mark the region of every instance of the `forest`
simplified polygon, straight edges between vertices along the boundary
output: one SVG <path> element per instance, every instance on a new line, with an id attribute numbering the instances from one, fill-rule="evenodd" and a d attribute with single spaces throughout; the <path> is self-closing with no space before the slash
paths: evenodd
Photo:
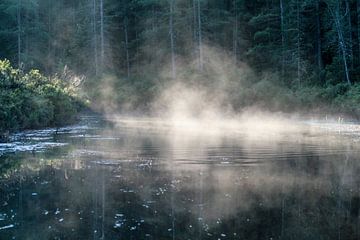
<path id="1" fill-rule="evenodd" d="M 65 94 L 72 101 L 82 102 L 91 100 L 88 106 L 100 111 L 109 106 L 112 111 L 149 111 L 151 103 L 165 87 L 178 81 L 190 86 L 204 88 L 209 95 L 225 95 L 224 104 L 237 111 L 250 106 L 285 112 L 304 111 L 338 113 L 359 116 L 360 90 L 360 0 L 354 0 L 180 0 L 56 0 L 2 0 L 0 4 L 0 59 L 9 60 L 14 67 L 14 71 L 34 73 L 34 69 L 45 78 L 56 79 L 66 85 L 78 81 L 74 94 L 80 97 L 74 99 L 71 95 Z M 7 76 L 2 68 L 1 76 L 1 103 L 0 120 L 2 128 L 6 128 L 9 116 L 14 117 L 14 102 L 10 102 L 8 95 L 14 90 L 5 83 Z M 47 120 L 47 124 L 35 123 L 42 117 L 40 112 L 32 124 L 17 123 L 22 127 L 35 127 L 41 125 L 55 124 L 56 120 Z M 41 104 L 27 101 L 28 107 L 38 107 L 45 111 Z"/>
<path id="2" fill-rule="evenodd" d="M 360 0 L 0 0 L 0 239 L 92 239 L 96 240 L 115 239 L 207 240 L 246 239 L 298 240 L 311 239 L 345 240 L 360 239 Z"/>

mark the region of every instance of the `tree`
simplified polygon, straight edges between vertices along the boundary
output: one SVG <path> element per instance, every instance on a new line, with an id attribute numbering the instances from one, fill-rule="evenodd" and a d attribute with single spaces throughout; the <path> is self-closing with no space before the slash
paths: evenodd
<path id="1" fill-rule="evenodd" d="M 171 50 L 171 54 L 172 72 L 172 78 L 175 79 L 176 79 L 176 71 L 175 54 L 174 29 L 174 23 L 173 25 L 174 19 L 173 21 L 174 15 L 174 0 L 170 0 L 170 4 L 169 29 L 170 40 Z"/>
<path id="2" fill-rule="evenodd" d="M 346 81 L 351 86 L 351 82 L 348 63 L 348 49 L 344 35 L 345 29 L 344 19 L 348 13 L 347 12 L 343 13 L 342 14 L 341 1 L 333 0 L 327 0 L 326 3 L 329 11 L 333 19 L 334 24 L 336 33 L 337 33 L 338 39 L 339 50 L 340 50 L 342 58 L 344 68 Z"/>

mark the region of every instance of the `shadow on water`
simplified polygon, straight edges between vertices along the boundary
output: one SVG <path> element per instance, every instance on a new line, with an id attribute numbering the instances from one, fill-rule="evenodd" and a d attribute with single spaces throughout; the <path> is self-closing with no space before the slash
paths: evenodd
<path id="1" fill-rule="evenodd" d="M 307 129 L 296 133 L 283 133 L 275 138 L 260 136 L 250 139 L 240 135 L 225 134 L 221 136 L 208 135 L 204 136 L 183 134 L 151 128 L 140 128 L 123 124 L 117 127 L 106 125 L 97 118 L 84 119 L 84 127 L 65 130 L 59 134 L 50 133 L 41 140 L 28 137 L 31 144 L 51 141 L 48 137 L 55 143 L 67 143 L 54 147 L 6 154 L 0 158 L 0 239 L 295 239 L 356 239 L 360 238 L 359 213 L 360 203 L 359 146 L 353 139 Z"/>

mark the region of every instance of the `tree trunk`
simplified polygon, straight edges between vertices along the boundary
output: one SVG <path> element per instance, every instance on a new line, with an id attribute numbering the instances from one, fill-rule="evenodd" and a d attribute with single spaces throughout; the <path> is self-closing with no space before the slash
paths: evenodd
<path id="1" fill-rule="evenodd" d="M 24 16 L 22 20 L 23 36 L 23 55 L 22 59 L 24 67 L 28 67 L 26 65 L 28 64 L 29 60 L 28 61 L 29 55 L 29 45 L 30 47 L 29 38 L 29 31 L 31 28 L 29 18 L 29 10 L 27 6 L 25 4 L 24 15 Z"/>
<path id="2" fill-rule="evenodd" d="M 138 74 L 140 73 L 139 62 L 139 58 L 138 56 L 140 55 L 139 52 L 140 47 L 139 44 L 139 33 L 137 29 L 135 31 L 135 38 L 136 48 L 136 52 L 135 56 L 137 56 L 135 62 L 135 67 L 137 75 Z"/>
<path id="3" fill-rule="evenodd" d="M 285 61 L 284 54 L 285 44 L 284 27 L 284 11 L 283 0 L 280 0 L 280 15 L 281 33 L 281 71 L 282 77 L 284 77 L 285 69 Z"/>
<path id="4" fill-rule="evenodd" d="M 316 37 L 317 47 L 316 52 L 317 50 L 316 57 L 318 69 L 318 81 L 321 82 L 322 82 L 322 74 L 321 74 L 323 66 L 321 48 L 322 50 L 321 33 L 320 15 L 320 11 L 319 0 L 317 0 L 316 3 L 316 15 L 317 13 L 316 20 Z"/>
<path id="5" fill-rule="evenodd" d="M 100 0 L 100 59 L 101 73 L 102 73 L 104 65 L 104 56 L 105 52 L 104 47 L 104 10 L 103 1 L 105 0 Z"/>
<path id="6" fill-rule="evenodd" d="M 174 0 L 170 0 L 170 16 L 169 20 L 170 36 L 171 54 L 172 72 L 172 78 L 175 79 L 176 79 L 176 73 L 175 56 L 175 51 L 174 34 L 173 23 L 174 5 Z"/>
<path id="7" fill-rule="evenodd" d="M 351 83 L 348 65 L 346 53 L 347 53 L 346 49 L 345 40 L 343 34 L 343 30 L 341 24 L 340 7 L 338 2 L 337 2 L 334 10 L 329 7 L 330 13 L 332 14 L 334 21 L 336 30 L 338 37 L 339 48 L 341 52 L 344 69 L 345 73 L 346 81 L 350 86 L 351 84 Z"/>
<path id="8" fill-rule="evenodd" d="M 152 50 L 152 54 L 149 54 L 149 60 L 150 62 L 154 62 L 157 58 L 157 56 L 158 50 L 156 46 L 157 46 L 156 42 L 157 42 L 155 37 L 156 35 L 156 17 L 155 6 L 156 5 L 152 4 L 152 13 L 151 30 L 151 34 L 150 39 L 151 45 L 153 46 Z"/>
<path id="9" fill-rule="evenodd" d="M 358 43 L 359 59 L 359 64 L 360 62 L 360 0 L 357 0 L 357 21 L 358 25 L 357 27 Z"/>
<path id="10" fill-rule="evenodd" d="M 203 57 L 202 40 L 202 30 L 201 23 L 202 25 L 201 18 L 201 7 L 200 0 L 197 0 L 198 6 L 198 39 L 199 57 L 199 70 L 202 71 L 203 69 Z"/>
<path id="11" fill-rule="evenodd" d="M 353 44 L 352 29 L 351 15 L 351 11 L 350 7 L 349 0 L 345 0 L 346 10 L 348 24 L 349 30 L 349 49 L 350 65 L 352 72 L 354 68 L 353 48 Z"/>
<path id="12" fill-rule="evenodd" d="M 193 5 L 193 39 L 196 46 L 197 44 L 196 45 L 197 40 L 197 20 L 196 5 L 196 0 L 194 0 L 192 1 Z"/>
<path id="13" fill-rule="evenodd" d="M 93 29 L 93 35 L 94 59 L 95 71 L 95 75 L 98 75 L 98 54 L 97 37 L 97 32 L 96 15 L 96 0 L 93 0 L 93 15 L 92 19 Z"/>
<path id="14" fill-rule="evenodd" d="M 297 0 L 297 36 L 297 72 L 298 84 L 300 87 L 301 83 L 301 48 L 300 44 L 301 32 L 300 26 L 301 28 L 300 11 L 300 5 L 299 0 Z"/>
<path id="15" fill-rule="evenodd" d="M 233 51 L 235 65 L 237 63 L 238 39 L 238 17 L 237 6 L 236 1 L 238 0 L 234 0 L 233 5 L 234 3 L 234 7 L 235 15 L 234 22 L 233 39 Z"/>
<path id="16" fill-rule="evenodd" d="M 17 13 L 17 32 L 17 46 L 18 68 L 22 67 L 21 66 L 22 59 L 21 58 L 21 35 L 22 27 L 21 10 L 21 0 L 18 0 Z"/>
<path id="17" fill-rule="evenodd" d="M 51 66 L 52 58 L 51 60 L 52 51 L 51 34 L 52 27 L 51 24 L 52 24 L 51 19 L 51 15 L 52 9 L 49 1 L 48 3 L 48 17 L 48 29 L 47 27 L 48 35 L 48 43 L 47 41 L 48 46 L 47 59 L 46 68 L 47 74 L 49 74 L 50 76 L 52 69 L 51 71 Z"/>
<path id="18" fill-rule="evenodd" d="M 127 17 L 124 21 L 124 27 L 125 43 L 126 56 L 127 72 L 127 77 L 129 80 L 130 76 L 130 65 L 129 52 L 128 35 L 128 22 Z"/>

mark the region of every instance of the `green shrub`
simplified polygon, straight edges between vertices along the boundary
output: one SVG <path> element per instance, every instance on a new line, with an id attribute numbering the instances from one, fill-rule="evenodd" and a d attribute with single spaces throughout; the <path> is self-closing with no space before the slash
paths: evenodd
<path id="1" fill-rule="evenodd" d="M 339 108 L 343 111 L 346 112 L 359 116 L 360 114 L 360 83 L 357 83 L 352 86 L 351 87 L 345 94 L 339 95 L 334 99 L 334 105 Z"/>
<path id="2" fill-rule="evenodd" d="M 37 70 L 32 70 L 26 74 L 21 71 L 13 68 L 8 60 L 0 61 L 0 132 L 22 129 L 46 127 L 47 126 L 60 126 L 74 122 L 80 105 L 74 87 L 56 77 L 52 78 L 45 77 Z"/>

